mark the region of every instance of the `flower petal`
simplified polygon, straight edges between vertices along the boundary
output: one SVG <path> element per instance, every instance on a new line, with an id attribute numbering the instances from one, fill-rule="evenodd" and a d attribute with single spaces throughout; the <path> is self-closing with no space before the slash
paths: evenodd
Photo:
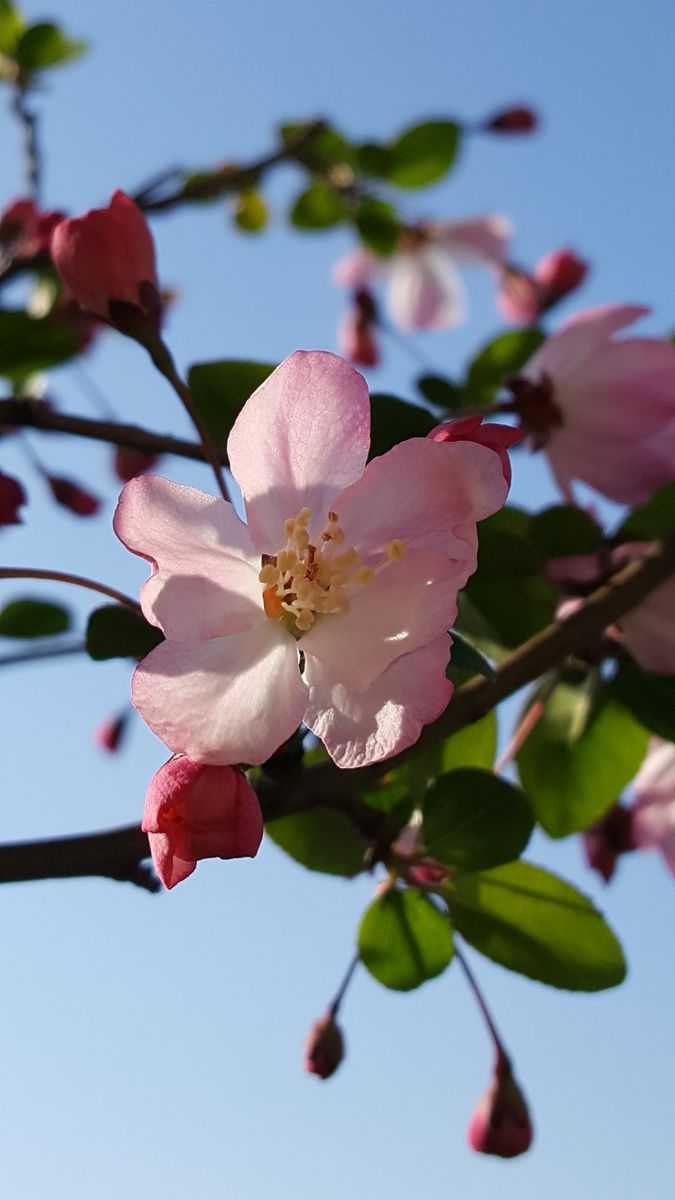
<path id="1" fill-rule="evenodd" d="M 551 375 L 557 383 L 573 378 L 583 363 L 600 348 L 617 332 L 652 311 L 644 306 L 615 304 L 597 307 L 581 311 L 565 322 L 559 330 L 548 338 L 522 369 L 519 374 L 536 381 L 544 373 Z"/>
<path id="2" fill-rule="evenodd" d="M 398 252 L 391 260 L 389 296 L 389 307 L 393 319 L 399 327 L 405 330 L 450 328 L 462 322 L 465 315 L 464 288 L 449 254 L 440 247 L 430 246 L 413 252 Z"/>
<path id="3" fill-rule="evenodd" d="M 194 872 L 197 865 L 196 861 L 190 861 L 182 859 L 176 856 L 168 836 L 163 833 L 149 833 L 148 838 L 151 854 L 156 871 L 162 883 L 167 889 L 171 889 Z"/>
<path id="4" fill-rule="evenodd" d="M 452 686 L 445 675 L 450 639 L 443 635 L 417 651 L 401 656 L 367 690 L 356 693 L 332 679 L 328 670 L 316 660 L 308 660 L 305 675 L 310 690 L 305 722 L 322 741 L 338 766 L 345 768 L 356 768 L 390 757 L 416 742 L 423 726 L 437 718 L 446 707 L 452 693 Z"/>
<path id="5" fill-rule="evenodd" d="M 373 254 L 359 246 L 340 259 L 335 265 L 333 271 L 333 282 L 338 286 L 357 290 L 370 287 L 386 270 L 386 260 L 379 259 Z"/>
<path id="6" fill-rule="evenodd" d="M 115 531 L 127 548 L 153 563 L 153 573 L 142 589 L 141 600 L 144 615 L 152 623 L 161 627 L 167 636 L 185 640 L 220 636 L 247 628 L 264 618 L 258 574 L 260 562 L 252 547 L 246 526 L 240 521 L 231 505 L 195 489 L 176 484 L 158 476 L 146 476 L 133 479 L 122 491 L 114 520 Z"/>
<path id="7" fill-rule="evenodd" d="M 372 581 L 354 594 L 348 612 L 321 617 L 301 641 L 306 660 L 318 659 L 334 681 L 345 685 L 349 690 L 360 691 L 369 687 L 395 660 L 420 648 L 450 629 L 455 620 L 457 592 L 463 581 L 463 569 L 445 555 L 435 550 L 410 551 L 402 560 L 390 563 L 379 572 Z"/>
<path id="8" fill-rule="evenodd" d="M 509 218 L 503 215 L 491 215 L 440 224 L 434 240 L 451 254 L 456 260 L 474 264 L 498 264 L 505 262 L 513 229 L 513 225 Z"/>
<path id="9" fill-rule="evenodd" d="M 267 620 L 247 631 L 200 642 L 164 641 L 137 666 L 132 685 L 132 701 L 147 725 L 176 753 L 184 753 L 194 762 L 216 765 L 243 762 L 258 764 L 265 761 L 299 726 L 306 703 L 306 690 L 299 672 L 296 644 L 280 623 Z"/>
<path id="10" fill-rule="evenodd" d="M 367 386 L 362 376 L 343 360 L 327 352 L 298 352 L 285 360 L 246 402 L 229 436 L 228 450 L 232 471 L 244 495 L 251 537 L 261 552 L 274 553 L 285 543 L 284 520 L 297 514 L 305 506 L 311 510 L 310 532 L 317 538 L 337 492 L 360 477 L 367 459 L 370 435 L 370 407 Z"/>

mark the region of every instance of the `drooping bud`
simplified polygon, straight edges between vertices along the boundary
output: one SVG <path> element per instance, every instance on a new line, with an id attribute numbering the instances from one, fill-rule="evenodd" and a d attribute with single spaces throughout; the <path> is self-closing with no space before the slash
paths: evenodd
<path id="1" fill-rule="evenodd" d="M 632 814 L 629 809 L 617 803 L 597 822 L 583 833 L 582 837 L 585 857 L 589 867 L 597 871 L 605 881 L 609 882 L 615 872 L 617 860 L 619 856 L 636 848 L 632 827 Z"/>
<path id="2" fill-rule="evenodd" d="M 121 747 L 128 724 L 129 715 L 126 711 L 121 714 L 105 721 L 98 726 L 94 733 L 94 740 L 101 749 L 112 754 L 117 752 Z"/>
<path id="3" fill-rule="evenodd" d="M 27 503 L 26 494 L 21 484 L 11 476 L 0 473 L 0 526 L 21 524 L 22 520 L 17 509 Z"/>
<path id="4" fill-rule="evenodd" d="M 304 1051 L 305 1058 L 304 1063 L 306 1071 L 317 1075 L 322 1079 L 326 1079 L 333 1075 L 344 1058 L 344 1037 L 330 1009 L 325 1015 L 313 1024 L 305 1040 Z"/>
<path id="5" fill-rule="evenodd" d="M 511 466 L 508 453 L 509 448 L 521 442 L 524 435 L 522 431 L 516 428 L 496 423 L 484 423 L 481 415 L 472 415 L 439 425 L 428 434 L 429 439 L 439 442 L 469 441 L 486 446 L 497 453 L 500 459 L 505 480 L 510 486 L 511 478 Z"/>
<path id="6" fill-rule="evenodd" d="M 46 475 L 46 481 L 56 502 L 76 515 L 85 517 L 94 515 L 98 512 L 101 502 L 97 497 L 78 484 L 65 478 Z"/>
<path id="7" fill-rule="evenodd" d="M 482 127 L 485 131 L 506 134 L 514 134 L 529 133 L 537 129 L 539 122 L 538 114 L 527 106 L 515 106 L 495 113 L 483 123 Z"/>
<path id="8" fill-rule="evenodd" d="M 137 449 L 122 447 L 116 447 L 114 454 L 114 471 L 117 478 L 124 483 L 149 471 L 155 467 L 159 460 L 159 455 Z"/>
<path id="9" fill-rule="evenodd" d="M 340 353 L 356 365 L 371 367 L 378 365 L 380 357 L 376 334 L 377 311 L 374 299 L 368 289 L 360 288 L 354 294 L 352 304 L 343 317 L 338 335 Z"/>
<path id="10" fill-rule="evenodd" d="M 565 248 L 549 253 L 540 260 L 535 269 L 534 278 L 539 290 L 539 312 L 543 313 L 578 287 L 585 279 L 589 269 L 588 263 L 571 250 Z"/>
<path id="11" fill-rule="evenodd" d="M 196 764 L 185 756 L 176 756 L 162 766 L 150 782 L 146 796 L 142 828 L 148 834 L 153 862 L 163 884 L 170 889 L 194 871 L 199 860 L 212 857 L 226 859 L 255 856 L 262 840 L 263 820 L 256 794 L 243 773 L 237 767 Z"/>
<path id="12" fill-rule="evenodd" d="M 470 1122 L 467 1135 L 470 1146 L 477 1152 L 507 1158 L 515 1157 L 527 1151 L 533 1139 L 533 1129 L 526 1101 L 512 1073 L 509 1061 L 503 1053 L 499 1051 L 493 1081 L 479 1101 Z"/>

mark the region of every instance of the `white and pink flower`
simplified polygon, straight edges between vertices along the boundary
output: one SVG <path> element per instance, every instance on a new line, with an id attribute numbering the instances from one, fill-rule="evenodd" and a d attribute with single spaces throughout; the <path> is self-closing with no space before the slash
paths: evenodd
<path id="1" fill-rule="evenodd" d="M 348 363 L 326 352 L 298 352 L 285 361 L 244 405 L 228 440 L 229 460 L 246 505 L 247 525 L 229 503 L 155 476 L 135 478 L 123 489 L 115 519 L 115 531 L 128 548 L 153 564 L 141 598 L 145 618 L 163 630 L 166 639 L 139 664 L 133 682 L 133 702 L 143 718 L 172 750 L 202 764 L 262 763 L 304 722 L 323 742 L 338 766 L 356 767 L 391 756 L 416 741 L 423 725 L 435 719 L 448 704 L 452 688 L 446 677 L 457 594 L 476 567 L 477 523 L 501 507 L 508 491 L 499 454 L 479 443 L 411 439 L 368 463 L 370 408 L 366 382 Z"/>
<path id="2" fill-rule="evenodd" d="M 648 753 L 633 783 L 634 800 L 632 827 L 632 834 L 635 844 L 642 849 L 656 848 L 660 850 L 670 871 L 675 875 L 675 744 L 652 738 Z"/>

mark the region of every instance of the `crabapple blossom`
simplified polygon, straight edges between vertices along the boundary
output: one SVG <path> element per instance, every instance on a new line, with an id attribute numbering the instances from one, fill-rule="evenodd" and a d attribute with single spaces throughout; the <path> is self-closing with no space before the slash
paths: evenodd
<path id="1" fill-rule="evenodd" d="M 665 339 L 643 337 L 616 339 L 614 335 L 650 311 L 644 306 L 612 305 L 583 311 L 570 320 L 541 346 L 515 379 L 508 381 L 514 397 L 511 408 L 520 415 L 521 424 L 536 449 L 544 449 L 558 486 L 567 500 L 573 502 L 572 482 L 580 480 L 612 500 L 630 505 L 646 503 L 656 488 L 675 477 L 675 346 Z"/>
<path id="2" fill-rule="evenodd" d="M 338 766 L 355 767 L 389 757 L 416 741 L 423 725 L 435 719 L 447 705 L 452 689 L 446 675 L 457 594 L 476 567 L 477 522 L 500 508 L 508 493 L 500 458 L 490 447 L 464 441 L 445 443 L 413 438 L 368 463 L 370 408 L 366 382 L 349 364 L 327 352 L 296 352 L 246 401 L 228 440 L 229 463 L 245 499 L 247 525 L 229 503 L 154 476 L 134 479 L 123 490 L 115 518 L 115 531 L 128 548 L 151 562 L 153 571 L 140 596 L 145 618 L 162 629 L 166 639 L 139 664 L 133 680 L 132 699 L 142 717 L 170 748 L 202 763 L 263 763 L 303 723 L 321 739 Z"/>
<path id="3" fill-rule="evenodd" d="M 379 258 L 363 248 L 353 251 L 336 264 L 334 279 L 337 284 L 357 290 L 370 287 L 380 279 L 389 279 L 388 302 L 393 322 L 403 330 L 446 329 L 461 323 L 465 315 L 464 289 L 456 264 L 479 265 L 496 267 L 504 262 L 511 231 L 510 221 L 502 216 L 489 216 L 445 223 L 425 222 L 402 229 L 397 250 L 390 258 Z"/>
<path id="4" fill-rule="evenodd" d="M 226 859 L 238 857 L 255 857 L 263 835 L 263 820 L 256 794 L 243 773 L 233 766 L 211 766 L 196 764 L 182 755 L 171 759 L 161 767 L 150 782 L 146 796 L 142 828 L 148 835 L 154 865 L 163 884 L 170 889 L 193 872 L 199 860 L 211 857 Z"/>
<path id="5" fill-rule="evenodd" d="M 496 423 L 483 423 L 483 417 L 473 415 L 440 424 L 429 433 L 428 437 L 438 442 L 469 441 L 488 446 L 499 455 L 506 483 L 510 486 L 512 474 L 508 450 L 522 440 L 523 434 L 519 429 Z"/>
<path id="6" fill-rule="evenodd" d="M 500 288 L 497 298 L 497 307 L 507 319 L 520 324 L 533 324 L 538 317 L 578 287 L 584 280 L 588 271 L 588 264 L 573 251 L 566 248 L 550 252 L 539 261 L 531 275 L 507 266 L 502 275 Z"/>
<path id="7" fill-rule="evenodd" d="M 650 743 L 648 753 L 633 783 L 633 791 L 635 799 L 633 810 L 632 833 L 635 844 L 642 849 L 659 848 L 671 872 L 675 875 L 675 744 L 654 737 Z"/>

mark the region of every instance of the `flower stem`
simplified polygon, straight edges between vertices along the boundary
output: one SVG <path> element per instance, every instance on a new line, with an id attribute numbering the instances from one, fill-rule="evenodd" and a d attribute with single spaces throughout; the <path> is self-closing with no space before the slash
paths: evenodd
<path id="1" fill-rule="evenodd" d="M 135 600 L 114 588 L 102 583 L 83 576 L 62 572 L 56 570 L 18 567 L 0 567 L 0 579 L 23 578 L 48 580 L 70 584 L 98 592 L 140 613 L 142 608 Z"/>
<path id="2" fill-rule="evenodd" d="M 475 999 L 495 1047 L 496 1052 L 499 1062 L 508 1063 L 509 1059 L 500 1036 L 481 990 L 473 973 L 463 953 L 455 942 L 455 955 L 460 965 Z"/>
<path id="3" fill-rule="evenodd" d="M 338 990 L 328 1010 L 333 1020 L 337 1015 L 341 1004 L 348 989 L 357 966 L 360 961 L 360 957 L 357 952 L 352 959 Z"/>

